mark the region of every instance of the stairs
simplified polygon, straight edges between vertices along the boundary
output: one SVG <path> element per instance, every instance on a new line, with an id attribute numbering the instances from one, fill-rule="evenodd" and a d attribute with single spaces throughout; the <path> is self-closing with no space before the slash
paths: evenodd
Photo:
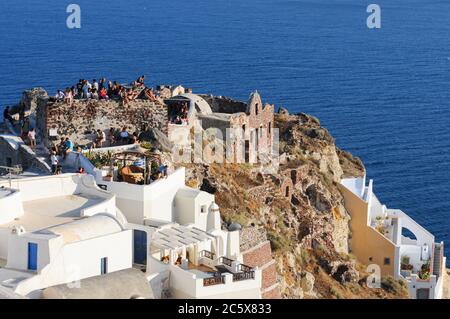
<path id="1" fill-rule="evenodd" d="M 435 244 L 434 250 L 433 263 L 433 274 L 437 276 L 438 277 L 442 275 L 440 271 L 441 271 L 442 267 L 443 254 L 443 250 L 444 248 L 443 243 L 439 244 Z"/>

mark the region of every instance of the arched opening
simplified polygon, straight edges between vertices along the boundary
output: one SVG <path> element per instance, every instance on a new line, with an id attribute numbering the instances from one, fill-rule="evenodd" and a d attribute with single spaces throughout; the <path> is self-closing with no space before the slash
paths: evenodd
<path id="1" fill-rule="evenodd" d="M 285 191 L 285 197 L 289 197 L 290 193 L 290 187 L 288 186 L 286 186 Z"/>
<path id="2" fill-rule="evenodd" d="M 411 240 L 417 241 L 415 240 L 417 240 L 417 238 L 414 233 L 407 228 L 403 227 L 402 230 L 402 237 L 405 237 Z"/>

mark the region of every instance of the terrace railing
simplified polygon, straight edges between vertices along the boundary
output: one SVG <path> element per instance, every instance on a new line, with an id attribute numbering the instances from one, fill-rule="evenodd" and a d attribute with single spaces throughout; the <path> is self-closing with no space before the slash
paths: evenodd
<path id="1" fill-rule="evenodd" d="M 233 281 L 239 281 L 255 279 L 255 273 L 253 270 L 248 272 L 244 272 L 234 273 L 233 276 Z"/>
<path id="2" fill-rule="evenodd" d="M 222 275 L 215 275 L 214 277 L 204 278 L 203 281 L 203 286 L 209 286 L 223 284 L 225 283 L 225 277 Z"/>
<path id="3" fill-rule="evenodd" d="M 215 256 L 215 254 L 211 252 L 206 250 L 201 250 L 203 251 L 200 251 L 199 255 L 200 257 L 204 257 L 209 259 L 214 260 Z"/>
<path id="4" fill-rule="evenodd" d="M 226 265 L 230 267 L 232 267 L 232 264 L 233 260 L 223 256 L 219 258 L 219 263 Z"/>
<path id="5" fill-rule="evenodd" d="M 233 274 L 233 281 L 240 281 L 254 279 L 255 277 L 255 272 L 252 267 L 248 266 L 244 264 L 240 264 L 239 267 L 239 272 Z"/>

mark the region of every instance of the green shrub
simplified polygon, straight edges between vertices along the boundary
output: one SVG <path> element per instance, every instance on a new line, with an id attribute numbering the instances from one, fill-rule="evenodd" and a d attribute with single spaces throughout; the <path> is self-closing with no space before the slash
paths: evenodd
<path id="1" fill-rule="evenodd" d="M 385 290 L 392 293 L 397 294 L 401 294 L 405 292 L 406 288 L 406 284 L 403 280 L 399 280 L 395 279 L 391 276 L 386 276 L 388 277 L 383 277 L 381 280 L 381 287 Z"/>
<path id="2" fill-rule="evenodd" d="M 279 250 L 286 249 L 288 246 L 288 240 L 287 242 L 286 238 L 282 237 L 274 232 L 270 231 L 272 232 L 268 232 L 267 236 L 269 241 L 270 241 L 271 247 L 273 251 L 277 251 Z"/>

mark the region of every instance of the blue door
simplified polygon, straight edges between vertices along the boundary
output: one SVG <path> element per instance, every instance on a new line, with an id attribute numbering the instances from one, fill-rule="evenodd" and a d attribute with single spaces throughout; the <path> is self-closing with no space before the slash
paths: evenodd
<path id="1" fill-rule="evenodd" d="M 37 265 L 38 249 L 38 245 L 35 243 L 28 243 L 28 269 L 31 270 L 37 270 Z"/>
<path id="2" fill-rule="evenodd" d="M 134 262 L 135 264 L 139 264 L 146 265 L 147 257 L 147 235 L 146 231 L 134 230 L 133 235 L 134 233 Z"/>
<path id="3" fill-rule="evenodd" d="M 102 276 L 103 274 L 107 274 L 108 270 L 108 261 L 107 257 L 103 257 L 105 258 L 101 258 L 101 272 Z"/>

